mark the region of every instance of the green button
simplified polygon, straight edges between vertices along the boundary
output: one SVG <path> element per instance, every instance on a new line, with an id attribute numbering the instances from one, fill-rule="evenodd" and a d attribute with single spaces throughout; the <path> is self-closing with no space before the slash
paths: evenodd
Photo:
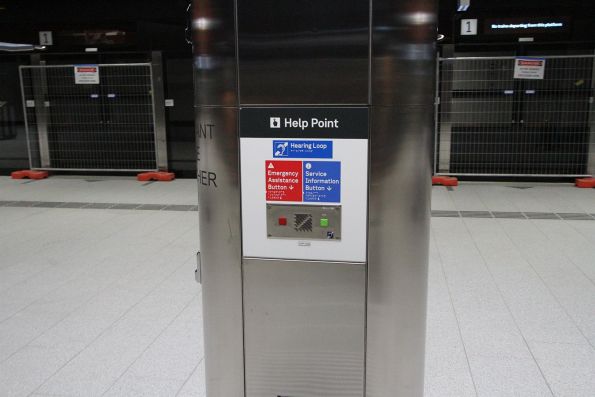
<path id="1" fill-rule="evenodd" d="M 329 225 L 329 220 L 327 218 L 324 218 L 320 219 L 320 226 L 323 227 L 328 227 Z"/>

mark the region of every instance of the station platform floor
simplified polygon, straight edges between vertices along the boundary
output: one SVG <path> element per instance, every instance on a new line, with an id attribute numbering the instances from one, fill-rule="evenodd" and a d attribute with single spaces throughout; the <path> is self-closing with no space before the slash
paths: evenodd
<path id="1" fill-rule="evenodd" d="M 131 178 L 55 177 L 40 181 L 17 181 L 0 176 L 0 396 L 205 396 L 200 286 L 194 281 L 195 255 L 198 248 L 198 222 L 196 181 L 178 180 L 168 183 L 139 183 Z M 430 259 L 425 395 L 429 397 L 498 396 L 534 396 L 595 397 L 595 191 L 562 184 L 467 183 L 455 188 L 434 187 Z"/>

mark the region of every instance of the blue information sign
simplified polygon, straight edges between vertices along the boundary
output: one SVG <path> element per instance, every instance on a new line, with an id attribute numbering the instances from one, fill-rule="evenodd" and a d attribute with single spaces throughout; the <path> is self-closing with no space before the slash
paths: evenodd
<path id="1" fill-rule="evenodd" d="M 337 161 L 303 161 L 303 202 L 321 202 L 340 203 L 341 199 L 341 163 Z"/>
<path id="2" fill-rule="evenodd" d="M 273 158 L 305 158 L 328 159 L 332 159 L 333 155 L 333 141 L 298 140 L 273 140 Z"/>

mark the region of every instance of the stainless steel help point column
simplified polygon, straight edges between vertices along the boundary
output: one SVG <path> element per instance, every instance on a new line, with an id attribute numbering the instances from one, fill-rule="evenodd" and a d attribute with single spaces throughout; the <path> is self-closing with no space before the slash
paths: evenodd
<path id="1" fill-rule="evenodd" d="M 203 297 L 207 397 L 363 397 L 423 396 L 423 385 L 431 174 L 431 147 L 435 69 L 435 3 L 427 0 L 318 0 L 292 0 L 272 2 L 261 0 L 195 0 L 193 21 L 200 230 L 199 276 Z"/>

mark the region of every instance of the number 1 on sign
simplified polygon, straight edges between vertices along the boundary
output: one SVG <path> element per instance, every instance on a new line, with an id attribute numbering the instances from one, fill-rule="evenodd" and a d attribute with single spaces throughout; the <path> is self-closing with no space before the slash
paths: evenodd
<path id="1" fill-rule="evenodd" d="M 477 35 L 477 30 L 478 20 L 476 19 L 464 19 L 462 20 L 461 21 L 461 30 L 460 34 L 463 35 Z"/>
<path id="2" fill-rule="evenodd" d="M 53 45 L 53 35 L 51 31 L 40 31 L 39 34 L 39 39 L 40 45 L 48 46 Z"/>

